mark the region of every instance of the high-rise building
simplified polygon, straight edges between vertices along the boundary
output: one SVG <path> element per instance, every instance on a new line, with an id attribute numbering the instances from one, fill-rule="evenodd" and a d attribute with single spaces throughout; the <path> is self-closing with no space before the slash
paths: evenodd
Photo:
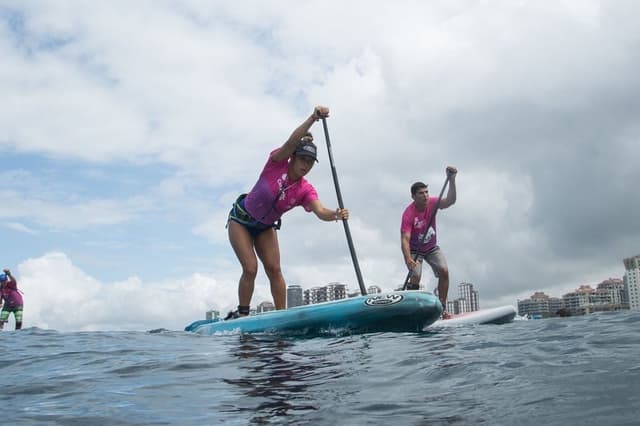
<path id="1" fill-rule="evenodd" d="M 474 290 L 473 283 L 461 283 L 458 285 L 459 293 L 460 306 L 459 308 L 461 313 L 464 312 L 471 312 L 479 310 L 479 294 L 477 290 Z"/>
<path id="2" fill-rule="evenodd" d="M 478 291 L 474 290 L 472 283 L 461 283 L 458 285 L 459 295 L 457 299 L 449 299 L 445 308 L 449 313 L 454 314 L 476 311 L 479 309 L 479 295 Z M 434 294 L 438 295 L 437 288 Z"/>
<path id="3" fill-rule="evenodd" d="M 452 314 L 456 314 L 461 312 L 460 307 L 460 301 L 457 299 L 453 300 L 449 300 L 447 301 L 447 305 L 445 309 L 448 312 Z"/>
<path id="4" fill-rule="evenodd" d="M 303 288 L 299 285 L 289 285 L 287 289 L 287 308 L 290 308 L 303 305 Z"/>
<path id="5" fill-rule="evenodd" d="M 628 303 L 629 309 L 636 310 L 640 310 L 640 255 L 636 255 L 636 256 L 624 259 L 625 271 L 624 280 L 625 295 Z"/>

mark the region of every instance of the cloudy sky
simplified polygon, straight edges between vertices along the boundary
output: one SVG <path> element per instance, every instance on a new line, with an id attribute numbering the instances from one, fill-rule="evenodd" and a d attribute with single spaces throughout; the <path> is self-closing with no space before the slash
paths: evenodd
<path id="1" fill-rule="evenodd" d="M 481 308 L 512 304 L 538 290 L 558 297 L 582 284 L 594 285 L 607 278 L 624 276 L 623 258 L 640 254 L 640 119 L 640 55 L 639 2 L 630 1 L 333 1 L 4 1 L 0 5 L 0 200 L 0 264 L 13 270 L 25 297 L 25 326 L 62 330 L 116 330 L 181 329 L 213 307 L 225 311 L 236 305 L 239 267 L 226 238 L 225 219 L 234 197 L 252 187 L 266 158 L 318 104 L 331 108 L 328 128 L 344 203 L 351 210 L 350 228 L 365 283 L 393 290 L 407 274 L 399 248 L 400 215 L 410 200 L 409 186 L 418 179 L 429 183 L 433 195 L 441 191 L 447 165 L 458 166 L 458 203 L 438 215 L 439 242 L 449 262 L 453 298 L 459 282 L 472 282 L 480 294 Z M 279 238 L 286 282 L 309 288 L 337 280 L 358 289 L 343 227 L 297 209 L 285 215 Z M 321 161 L 308 176 L 326 207 L 338 205 L 321 126 L 314 126 Z M 271 299 L 265 274 L 260 270 L 252 305 Z M 423 282 L 432 290 L 437 282 L 426 274 Z"/>

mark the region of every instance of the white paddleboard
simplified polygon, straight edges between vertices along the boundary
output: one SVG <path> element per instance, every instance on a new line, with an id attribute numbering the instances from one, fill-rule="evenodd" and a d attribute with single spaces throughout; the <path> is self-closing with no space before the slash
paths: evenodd
<path id="1" fill-rule="evenodd" d="M 513 321 L 517 312 L 514 306 L 508 305 L 495 308 L 483 309 L 476 311 L 453 315 L 452 318 L 445 320 L 440 319 L 434 323 L 431 327 L 435 327 L 452 326 L 474 324 L 505 324 Z"/>

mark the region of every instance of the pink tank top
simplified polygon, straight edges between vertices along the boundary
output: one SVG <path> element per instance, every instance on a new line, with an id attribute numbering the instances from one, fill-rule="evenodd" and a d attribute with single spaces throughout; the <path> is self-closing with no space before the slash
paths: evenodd
<path id="1" fill-rule="evenodd" d="M 255 219 L 263 224 L 270 225 L 274 223 L 286 212 L 297 206 L 303 206 L 306 211 L 311 211 L 310 203 L 319 198 L 315 189 L 303 176 L 297 182 L 289 182 L 287 175 L 290 158 L 280 161 L 273 161 L 272 156 L 279 150 L 277 149 L 271 152 L 258 180 L 246 197 L 244 203 L 245 210 Z"/>

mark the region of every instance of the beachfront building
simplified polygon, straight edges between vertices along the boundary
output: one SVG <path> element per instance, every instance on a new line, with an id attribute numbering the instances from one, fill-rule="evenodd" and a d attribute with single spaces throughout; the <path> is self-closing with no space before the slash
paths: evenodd
<path id="1" fill-rule="evenodd" d="M 350 298 L 357 297 L 361 295 L 359 288 L 356 290 L 354 290 L 347 293 L 347 297 Z"/>
<path id="2" fill-rule="evenodd" d="M 338 282 L 333 282 L 326 285 L 326 297 L 328 301 L 345 299 L 347 295 L 347 290 L 346 285 Z"/>
<path id="3" fill-rule="evenodd" d="M 544 292 L 535 292 L 529 299 L 518 300 L 518 313 L 520 316 L 539 317 L 545 318 L 547 317 L 554 316 L 564 305 L 563 300 L 546 295 Z"/>
<path id="4" fill-rule="evenodd" d="M 206 320 L 218 320 L 220 317 L 220 312 L 217 310 L 213 309 L 206 312 L 205 315 Z"/>
<path id="5" fill-rule="evenodd" d="M 321 287 L 313 287 L 313 288 L 304 290 L 300 287 L 300 293 L 301 305 L 306 305 L 319 303 L 329 301 L 345 299 L 352 296 L 347 294 L 347 285 L 337 282 L 333 282 Z M 294 306 L 292 305 L 288 307 Z"/>
<path id="6" fill-rule="evenodd" d="M 382 288 L 376 285 L 372 285 L 367 288 L 367 293 L 370 294 L 378 294 L 382 293 Z"/>
<path id="7" fill-rule="evenodd" d="M 583 315 L 590 312 L 589 306 L 590 306 L 592 298 L 591 296 L 596 292 L 590 285 L 581 285 L 577 289 L 562 296 L 562 299 L 566 308 L 570 311 L 572 315 Z"/>
<path id="8" fill-rule="evenodd" d="M 610 278 L 597 285 L 596 290 L 588 285 L 582 285 L 574 291 L 563 295 L 563 300 L 566 308 L 570 311 L 572 315 L 581 315 L 595 312 L 610 311 L 615 311 L 629 308 L 626 301 L 624 281 L 614 278 Z"/>
<path id="9" fill-rule="evenodd" d="M 328 301 L 327 300 L 327 287 L 314 287 L 304 291 L 304 296 L 305 304 L 314 304 Z"/>
<path id="10" fill-rule="evenodd" d="M 629 309 L 636 310 L 640 310 L 640 255 L 637 255 L 623 260 L 625 268 L 624 282 L 625 296 L 626 302 L 628 303 Z"/>
<path id="11" fill-rule="evenodd" d="M 618 278 L 610 278 L 597 285 L 596 291 L 592 297 L 592 311 L 613 311 L 625 309 L 629 309 L 627 300 L 626 299 L 624 281 Z"/>
<path id="12" fill-rule="evenodd" d="M 275 309 L 273 302 L 269 301 L 262 301 L 257 307 L 256 312 L 259 313 L 274 311 Z"/>
<path id="13" fill-rule="evenodd" d="M 289 285 L 287 289 L 287 308 L 291 308 L 296 306 L 300 306 L 304 304 L 303 295 L 303 288 L 299 285 Z"/>

